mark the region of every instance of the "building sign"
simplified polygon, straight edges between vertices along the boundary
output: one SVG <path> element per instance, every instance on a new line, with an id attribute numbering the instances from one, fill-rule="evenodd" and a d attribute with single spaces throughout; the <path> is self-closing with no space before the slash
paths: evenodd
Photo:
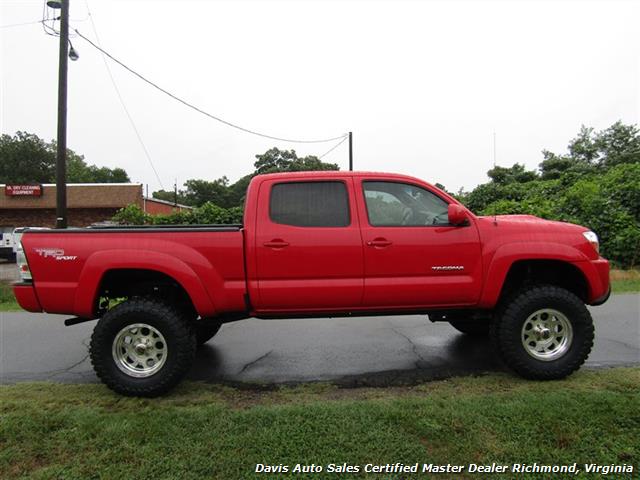
<path id="1" fill-rule="evenodd" d="M 5 196 L 34 196 L 38 197 L 42 196 L 42 185 L 5 185 Z"/>

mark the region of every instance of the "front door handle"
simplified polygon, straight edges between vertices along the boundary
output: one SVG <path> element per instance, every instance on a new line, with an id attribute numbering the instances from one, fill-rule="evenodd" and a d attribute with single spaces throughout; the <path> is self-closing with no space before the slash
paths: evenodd
<path id="1" fill-rule="evenodd" d="M 280 249 L 289 246 L 289 243 L 284 241 L 281 239 L 274 239 L 270 241 L 263 243 L 264 246 L 269 248 Z"/>
<path id="2" fill-rule="evenodd" d="M 377 238 L 375 239 L 367 242 L 367 246 L 374 247 L 385 247 L 389 246 L 393 243 L 384 238 Z"/>

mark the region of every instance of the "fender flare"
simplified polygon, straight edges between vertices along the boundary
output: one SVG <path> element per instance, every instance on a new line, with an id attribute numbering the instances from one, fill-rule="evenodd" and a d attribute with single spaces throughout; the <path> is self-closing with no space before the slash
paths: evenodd
<path id="1" fill-rule="evenodd" d="M 589 260 L 582 252 L 568 245 L 550 242 L 522 242 L 518 243 L 512 243 L 499 247 L 489 261 L 488 269 L 486 273 L 479 304 L 480 308 L 494 308 L 502 291 L 505 280 L 513 264 L 518 261 L 535 260 L 544 260 L 559 261 L 572 264 Z M 585 275 L 579 268 L 580 273 Z"/>
<path id="2" fill-rule="evenodd" d="M 95 252 L 87 259 L 79 276 L 74 309 L 77 315 L 89 318 L 95 318 L 95 304 L 99 286 L 107 271 L 123 269 L 149 270 L 164 274 L 176 281 L 185 291 L 191 300 L 198 314 L 204 316 L 215 316 L 215 307 L 205 287 L 196 273 L 189 265 L 173 256 L 155 251 L 124 249 L 112 249 Z"/>

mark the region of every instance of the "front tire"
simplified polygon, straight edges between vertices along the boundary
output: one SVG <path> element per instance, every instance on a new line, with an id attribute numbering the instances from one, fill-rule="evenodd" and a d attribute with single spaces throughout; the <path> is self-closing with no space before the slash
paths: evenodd
<path id="1" fill-rule="evenodd" d="M 91 337 L 90 354 L 91 362 L 98 377 L 111 389 L 118 393 L 129 396 L 153 397 L 163 394 L 175 386 L 184 376 L 191 366 L 196 353 L 196 337 L 194 329 L 186 316 L 178 308 L 159 300 L 146 298 L 126 301 L 109 310 L 98 322 Z"/>
<path id="2" fill-rule="evenodd" d="M 574 372 L 585 362 L 593 346 L 594 330 L 592 318 L 584 303 L 574 294 L 564 289 L 549 285 L 529 287 L 515 296 L 501 308 L 491 326 L 491 334 L 498 353 L 506 365 L 525 378 L 543 380 L 562 379 Z"/>

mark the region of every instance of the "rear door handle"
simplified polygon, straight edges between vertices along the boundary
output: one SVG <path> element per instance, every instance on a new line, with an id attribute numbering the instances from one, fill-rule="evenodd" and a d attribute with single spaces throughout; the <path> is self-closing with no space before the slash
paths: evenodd
<path id="1" fill-rule="evenodd" d="M 375 239 L 367 242 L 367 246 L 374 247 L 385 247 L 389 246 L 393 243 L 384 238 L 377 238 Z"/>
<path id="2" fill-rule="evenodd" d="M 271 241 L 263 243 L 265 247 L 277 249 L 284 248 L 290 245 L 289 244 L 289 243 L 284 241 L 280 239 L 274 239 Z"/>

